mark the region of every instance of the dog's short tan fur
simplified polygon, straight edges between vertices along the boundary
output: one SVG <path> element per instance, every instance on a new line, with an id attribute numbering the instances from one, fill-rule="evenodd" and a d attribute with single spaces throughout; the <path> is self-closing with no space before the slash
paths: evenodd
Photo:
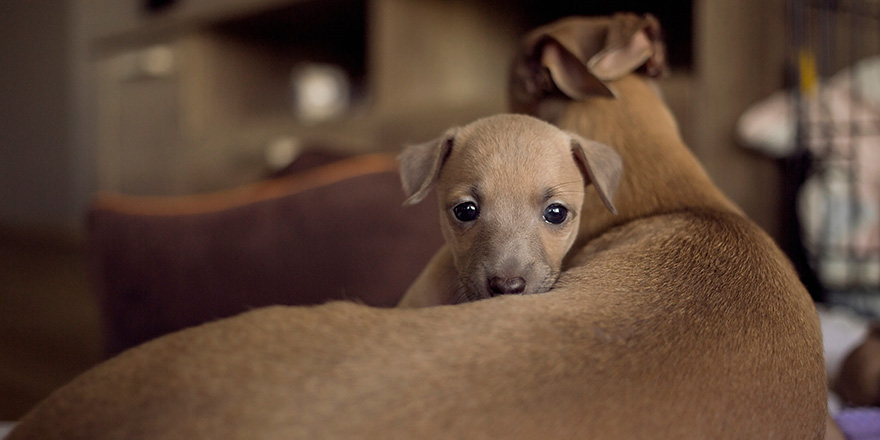
<path id="1" fill-rule="evenodd" d="M 673 317 L 656 330 L 662 334 L 676 327 L 696 344 L 707 343 L 706 362 L 715 359 L 714 367 L 692 373 L 704 386 L 728 379 L 724 373 L 754 362 L 766 367 L 751 377 L 752 386 L 774 388 L 767 398 L 780 404 L 777 410 L 791 415 L 790 422 L 769 423 L 764 429 L 791 438 L 820 438 L 826 413 L 821 341 L 817 315 L 811 301 L 788 262 L 772 241 L 714 186 L 700 165 L 683 144 L 675 121 L 654 85 L 643 77 L 629 73 L 637 69 L 654 77 L 663 73 L 665 56 L 658 23 L 651 15 L 618 14 L 612 17 L 564 19 L 533 31 L 524 38 L 522 50 L 512 70 L 511 92 L 513 109 L 535 114 L 562 128 L 617 148 L 627 170 L 615 201 L 619 212 L 614 217 L 601 209 L 602 201 L 587 191 L 582 209 L 595 215 L 582 220 L 576 250 L 556 288 L 563 290 L 604 286 L 607 291 L 653 293 L 656 303 L 623 300 L 637 316 L 647 307 L 665 310 L 672 316 L 688 315 L 687 324 L 679 328 Z M 793 380 L 781 388 L 783 375 Z M 735 354 L 726 343 L 744 350 Z"/>
<path id="2" fill-rule="evenodd" d="M 652 88 L 641 78 L 628 75 L 604 81 L 617 97 L 554 102 L 557 124 L 617 148 L 626 168 L 615 202 L 619 215 L 606 215 L 599 197 L 587 190 L 581 212 L 595 212 L 597 217 L 583 215 L 577 247 L 552 290 L 541 295 L 508 295 L 454 306 L 383 310 L 338 302 L 314 308 L 267 308 L 160 338 L 102 364 L 55 393 L 25 417 L 10 439 L 187 438 L 414 438 L 769 439 L 818 439 L 824 436 L 826 388 L 819 326 L 812 303 L 777 246 L 715 189 L 680 140 L 672 118 Z"/>
<path id="3" fill-rule="evenodd" d="M 620 157 L 609 147 L 560 130 L 545 122 L 523 115 L 500 115 L 480 120 L 449 132 L 439 139 L 409 147 L 401 156 L 401 174 L 405 189 L 410 196 L 408 203 L 419 202 L 431 188 L 436 186 L 440 208 L 440 223 L 446 244 L 404 296 L 399 306 L 412 307 L 459 303 L 505 294 L 530 294 L 547 292 L 557 279 L 564 258 L 575 240 L 581 215 L 589 217 L 592 213 L 581 213 L 585 184 L 592 184 L 610 210 L 614 209 L 611 200 L 619 181 L 622 167 Z M 463 221 L 455 216 L 455 208 L 468 204 L 478 213 L 473 220 Z M 550 222 L 543 213 L 549 208 L 565 210 L 560 223 Z"/>

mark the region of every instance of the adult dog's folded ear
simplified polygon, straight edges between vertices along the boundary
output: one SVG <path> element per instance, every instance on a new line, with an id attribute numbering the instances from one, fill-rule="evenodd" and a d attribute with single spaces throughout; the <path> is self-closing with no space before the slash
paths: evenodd
<path id="1" fill-rule="evenodd" d="M 618 214 L 613 202 L 623 171 L 623 162 L 619 154 L 612 148 L 597 141 L 589 140 L 570 132 L 566 132 L 571 138 L 571 147 L 573 156 L 583 174 L 586 184 L 592 183 L 606 207 L 611 213 Z"/>
<path id="2" fill-rule="evenodd" d="M 612 81 L 640 69 L 649 76 L 659 76 L 666 73 L 665 50 L 659 21 L 651 13 L 641 16 L 633 14 L 616 14 L 612 18 L 602 50 L 589 58 L 587 65 L 588 69 L 602 81 Z"/>
<path id="3" fill-rule="evenodd" d="M 538 28 L 526 35 L 520 55 L 513 67 L 515 99 L 523 100 L 524 96 L 515 96 L 524 93 L 534 99 L 536 94 L 551 94 L 557 90 L 573 100 L 583 100 L 592 96 L 614 96 L 607 83 L 633 72 L 640 72 L 654 77 L 666 73 L 665 52 L 659 21 L 650 14 L 640 15 L 629 13 L 619 13 L 609 17 L 570 17 Z"/>
<path id="4" fill-rule="evenodd" d="M 400 164 L 400 173 L 404 191 L 408 198 L 403 205 L 411 205 L 419 202 L 425 198 L 439 175 L 441 169 L 452 150 L 457 129 L 451 129 L 441 137 L 424 143 L 408 146 L 398 157 Z"/>

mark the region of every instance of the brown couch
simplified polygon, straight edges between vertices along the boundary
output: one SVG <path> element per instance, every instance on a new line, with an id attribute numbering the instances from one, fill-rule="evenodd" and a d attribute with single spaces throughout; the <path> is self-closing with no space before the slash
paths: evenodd
<path id="1" fill-rule="evenodd" d="M 308 157 L 298 160 L 288 173 L 256 184 L 212 194 L 176 197 L 138 197 L 113 194 L 99 194 L 88 214 L 88 237 L 95 279 L 103 312 L 106 349 L 109 355 L 166 333 L 271 304 L 309 305 L 343 298 L 381 307 L 393 306 L 442 242 L 438 224 L 436 201 L 430 199 L 416 206 L 405 207 L 393 156 L 369 155 L 327 162 Z"/>

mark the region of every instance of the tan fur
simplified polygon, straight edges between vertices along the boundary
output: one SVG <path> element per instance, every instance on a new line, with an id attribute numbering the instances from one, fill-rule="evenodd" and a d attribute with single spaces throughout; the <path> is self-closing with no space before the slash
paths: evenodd
<path id="1" fill-rule="evenodd" d="M 786 259 L 770 239 L 717 191 L 682 143 L 668 110 L 643 79 L 629 76 L 607 83 L 618 97 L 554 103 L 557 124 L 615 147 L 624 159 L 625 171 L 615 203 L 619 216 L 606 215 L 598 196 L 587 190 L 582 210 L 598 216 L 582 216 L 578 242 L 553 290 L 539 295 L 509 295 L 452 306 L 381 310 L 342 302 L 308 308 L 273 307 L 166 336 L 100 365 L 49 397 L 24 418 L 9 439 L 216 438 L 246 439 L 341 438 L 570 439 L 819 439 L 825 434 L 825 378 L 819 326 L 813 305 Z"/>
<path id="2" fill-rule="evenodd" d="M 411 204 L 421 200 L 432 187 L 437 186 L 441 227 L 446 243 L 401 300 L 399 307 L 415 307 L 456 303 L 512 293 L 529 294 L 547 292 L 558 277 L 563 260 L 574 242 L 581 217 L 590 217 L 594 213 L 581 211 L 585 184 L 590 184 L 608 209 L 615 210 L 612 200 L 621 175 L 621 159 L 610 147 L 564 132 L 545 122 L 523 115 L 499 115 L 479 120 L 460 128 L 450 130 L 442 138 L 409 147 L 401 156 L 401 176 Z M 455 207 L 462 203 L 470 204 L 480 211 L 478 217 L 471 221 L 460 221 L 454 214 Z M 561 223 L 553 224 L 544 219 L 544 210 L 552 206 L 563 206 L 568 213 Z M 492 283 L 520 279 L 522 291 L 493 290 Z"/>
<path id="3" fill-rule="evenodd" d="M 694 345 L 693 359 L 702 358 L 703 366 L 690 372 L 695 384 L 733 397 L 744 387 L 762 388 L 773 414 L 789 416 L 759 423 L 768 431 L 793 438 L 822 438 L 827 414 L 820 331 L 814 306 L 786 258 L 773 242 L 715 187 L 681 139 L 676 122 L 651 81 L 617 67 L 645 62 L 645 74 L 662 76 L 664 55 L 658 26 L 653 17 L 621 14 L 605 18 L 570 18 L 535 30 L 524 39 L 522 50 L 514 66 L 511 87 L 514 109 L 529 111 L 565 129 L 616 148 L 627 168 L 617 196 L 618 216 L 601 211 L 601 201 L 588 191 L 582 210 L 597 214 L 583 220 L 572 256 L 554 290 L 584 289 L 623 293 L 615 313 L 629 307 L 637 327 L 654 329 L 661 347 L 673 335 Z M 743 435 L 756 420 L 754 415 L 743 419 L 722 438 Z M 575 95 L 558 84 L 577 80 L 586 86 Z M 582 81 L 584 76 L 598 79 L 615 97 L 609 98 L 590 81 Z M 739 412 L 752 403 L 730 401 Z M 562 73 L 542 80 L 542 69 Z M 744 375 L 729 372 L 743 372 L 758 365 L 764 365 Z M 711 403 L 701 409 L 713 414 Z M 635 291 L 645 295 L 624 295 Z"/>

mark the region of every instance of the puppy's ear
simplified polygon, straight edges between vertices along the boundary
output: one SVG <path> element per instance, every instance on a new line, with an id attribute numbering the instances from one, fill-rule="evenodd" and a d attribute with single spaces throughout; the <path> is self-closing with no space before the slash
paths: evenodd
<path id="1" fill-rule="evenodd" d="M 398 157 L 400 164 L 400 173 L 404 191 L 408 198 L 403 205 L 412 205 L 424 199 L 437 178 L 443 165 L 451 152 L 455 136 L 455 129 L 449 131 L 443 136 L 425 143 L 408 146 Z"/>
<path id="2" fill-rule="evenodd" d="M 582 100 L 590 96 L 613 96 L 612 92 L 605 83 L 639 70 L 651 76 L 658 76 L 666 72 L 665 53 L 659 22 L 649 14 L 642 16 L 629 13 L 620 13 L 610 17 L 593 18 L 579 17 L 564 19 L 536 29 L 523 39 L 526 59 L 537 60 L 550 74 L 550 78 L 557 88 L 571 99 Z"/>
<path id="3" fill-rule="evenodd" d="M 613 203 L 614 196 L 619 185 L 623 170 L 623 163 L 619 154 L 612 148 L 604 144 L 584 138 L 574 133 L 567 133 L 571 138 L 571 149 L 575 160 L 582 172 L 587 183 L 592 183 L 608 210 L 617 215 L 617 211 Z"/>

